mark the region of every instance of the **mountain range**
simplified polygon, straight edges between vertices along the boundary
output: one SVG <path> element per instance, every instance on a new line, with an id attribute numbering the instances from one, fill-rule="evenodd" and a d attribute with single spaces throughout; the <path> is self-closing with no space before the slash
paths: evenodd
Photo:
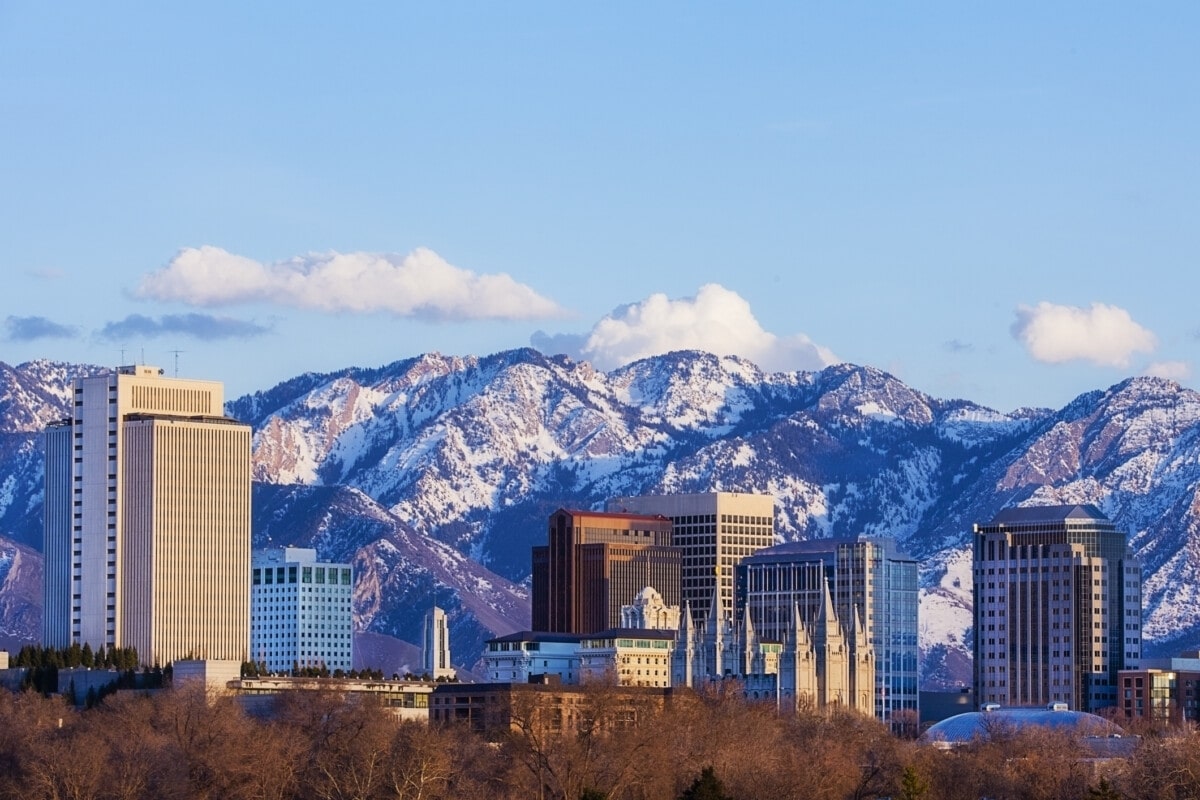
<path id="1" fill-rule="evenodd" d="M 355 564 L 355 626 L 372 635 L 419 642 L 421 615 L 434 602 L 450 610 L 454 659 L 470 667 L 490 637 L 529 626 L 530 546 L 544 541 L 547 516 L 558 507 L 598 508 L 617 495 L 721 490 L 768 493 L 776 499 L 776 533 L 786 540 L 865 534 L 893 536 L 923 562 L 921 610 L 924 686 L 953 687 L 970 680 L 970 527 L 1012 504 L 1093 503 L 1125 530 L 1144 565 L 1146 651 L 1167 654 L 1200 643 L 1197 567 L 1200 547 L 1200 394 L 1165 379 L 1135 378 L 1080 396 L 1062 409 L 1023 409 L 1005 414 L 967 401 L 934 399 L 878 369 L 842 364 L 816 372 L 769 373 L 742 359 L 685 350 L 645 359 L 607 373 L 568 358 L 522 349 L 478 357 L 424 355 L 375 368 L 304 375 L 227 403 L 227 414 L 253 425 L 254 544 L 314 546 L 323 557 Z M 39 631 L 42 454 L 37 434 L 50 421 L 65 416 L 70 378 L 97 371 L 95 367 L 36 361 L 14 366 L 0 363 L 0 645 L 36 639 Z"/>

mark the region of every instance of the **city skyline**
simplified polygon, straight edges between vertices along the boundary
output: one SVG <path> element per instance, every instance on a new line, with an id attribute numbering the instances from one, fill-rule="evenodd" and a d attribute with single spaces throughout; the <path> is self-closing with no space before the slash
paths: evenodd
<path id="1" fill-rule="evenodd" d="M 924 18 L 900 9 L 655 7 L 387 8 L 329 17 L 312 5 L 287 16 L 230 4 L 191 9 L 17 7 L 4 11 L 0 47 L 0 106 L 6 117 L 0 206 L 11 231 L 0 263 L 9 282 L 0 313 L 0 360 L 13 364 L 36 358 L 99 364 L 154 362 L 184 376 L 217 375 L 234 398 L 309 371 L 376 366 L 429 351 L 481 355 L 530 344 L 587 359 L 603 369 L 670 348 L 734 351 L 769 370 L 813 369 L 837 361 L 875 366 L 938 398 L 962 397 L 1005 411 L 1022 406 L 1062 407 L 1079 394 L 1148 372 L 1194 384 L 1200 323 L 1185 290 L 1196 248 L 1198 102 L 1188 83 L 1199 59 L 1189 39 L 1200 10 L 1178 3 L 1157 10 L 1106 9 L 1082 19 L 1071 9 L 931 9 Z"/>

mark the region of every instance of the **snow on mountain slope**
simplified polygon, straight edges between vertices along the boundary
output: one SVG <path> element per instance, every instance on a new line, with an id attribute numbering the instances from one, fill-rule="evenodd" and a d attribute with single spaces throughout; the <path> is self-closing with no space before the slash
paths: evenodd
<path id="1" fill-rule="evenodd" d="M 1195 602 L 1200 555 L 1200 396 L 1169 381 L 1141 377 L 1083 395 L 1061 410 L 1030 409 L 1004 414 L 961 400 L 935 400 L 877 369 L 840 364 L 816 373 L 766 373 L 743 359 L 685 351 L 646 359 L 605 374 L 584 363 L 523 349 L 479 357 L 420 356 L 377 367 L 302 376 L 227 404 L 229 413 L 254 424 L 255 541 L 311 542 L 324 556 L 351 559 L 360 569 L 355 618 L 363 629 L 415 641 L 420 615 L 433 598 L 454 608 L 455 642 L 472 649 L 488 635 L 527 625 L 529 547 L 544 540 L 545 519 L 558 505 L 598 508 L 611 496 L 649 492 L 728 490 L 766 492 L 777 498 L 777 531 L 785 540 L 867 533 L 894 536 L 925 562 L 922 635 L 931 683 L 951 686 L 969 665 L 969 572 L 963 564 L 972 525 L 1015 503 L 1092 502 L 1126 531 L 1146 567 L 1146 634 L 1150 649 L 1200 645 L 1200 610 Z M 35 547 L 40 543 L 41 461 L 36 431 L 65 410 L 64 380 L 82 368 L 36 362 L 0 371 L 0 534 Z"/>

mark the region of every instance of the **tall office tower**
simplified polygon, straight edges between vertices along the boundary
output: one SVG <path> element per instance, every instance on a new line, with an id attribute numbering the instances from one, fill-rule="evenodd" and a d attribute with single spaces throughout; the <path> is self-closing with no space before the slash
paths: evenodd
<path id="1" fill-rule="evenodd" d="M 1065 702 L 1074 710 L 1091 712 L 1117 703 L 1118 671 L 1136 667 L 1140 654 L 1141 597 L 1141 568 L 1128 546 L 1126 537 L 1093 505 L 1071 505 L 1004 509 L 990 523 L 974 525 L 973 562 L 974 589 L 974 685 L 977 702 L 1021 706 Z"/>
<path id="2" fill-rule="evenodd" d="M 423 671 L 436 681 L 440 678 L 453 678 L 456 672 L 451 662 L 450 649 L 450 641 L 447 616 L 442 608 L 435 606 L 424 616 L 423 633 Z"/>
<path id="3" fill-rule="evenodd" d="M 244 661 L 248 655 L 250 602 L 247 578 L 250 562 L 250 427 L 223 416 L 223 387 L 217 382 L 164 378 L 154 366 L 127 366 L 109 374 L 74 381 L 72 416 L 46 430 L 44 636 L 46 645 L 61 647 L 74 643 L 136 648 L 145 664 L 164 663 L 187 657 Z"/>
<path id="4" fill-rule="evenodd" d="M 648 585 L 659 591 L 667 605 L 679 605 L 681 552 L 671 545 L 671 521 L 661 516 L 560 509 L 549 517 L 548 545 L 532 548 L 532 626 L 535 631 L 587 634 L 621 626 L 621 606 L 629 603 Z"/>
<path id="5" fill-rule="evenodd" d="M 760 636 L 782 641 L 790 627 L 794 607 L 798 607 L 805 621 L 815 619 L 826 585 L 830 590 L 838 617 L 846 628 L 847 642 L 853 642 L 851 627 L 857 614 L 874 655 L 874 716 L 890 723 L 898 710 L 918 711 L 919 690 L 918 605 L 918 562 L 900 550 L 893 539 L 865 537 L 790 542 L 763 550 L 743 560 L 737 569 L 736 594 L 738 610 L 748 607 Z M 910 720 L 898 719 L 896 724 L 908 724 Z"/>
<path id="6" fill-rule="evenodd" d="M 732 620 L 733 606 L 734 567 L 743 558 L 775 544 L 774 517 L 774 498 L 770 496 L 727 492 L 654 496 L 620 497 L 609 501 L 607 510 L 663 515 L 673 522 L 673 544 L 683 552 L 681 603 L 690 606 L 696 626 L 703 627 L 712 604 L 713 591 L 719 588 L 720 608 L 725 617 Z"/>
<path id="7" fill-rule="evenodd" d="M 264 662 L 270 671 L 287 671 L 296 668 L 314 667 L 348 671 L 353 668 L 353 572 L 350 564 L 319 562 L 314 548 L 265 548 L 253 554 L 251 574 L 251 660 Z"/>

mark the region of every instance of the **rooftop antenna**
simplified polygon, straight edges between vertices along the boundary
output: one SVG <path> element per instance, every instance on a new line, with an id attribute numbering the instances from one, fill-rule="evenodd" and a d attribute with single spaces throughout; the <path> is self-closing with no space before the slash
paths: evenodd
<path id="1" fill-rule="evenodd" d="M 169 351 L 174 354 L 174 377 L 179 378 L 179 355 L 182 353 L 187 352 L 177 349 Z"/>
<path id="2" fill-rule="evenodd" d="M 140 364 L 144 366 L 146 364 L 144 352 L 144 348 L 143 346 L 140 350 L 141 357 L 140 358 Z"/>
<path id="3" fill-rule="evenodd" d="M 125 360 L 125 354 L 126 350 L 123 346 L 120 350 L 120 360 L 119 364 L 124 366 Z"/>

